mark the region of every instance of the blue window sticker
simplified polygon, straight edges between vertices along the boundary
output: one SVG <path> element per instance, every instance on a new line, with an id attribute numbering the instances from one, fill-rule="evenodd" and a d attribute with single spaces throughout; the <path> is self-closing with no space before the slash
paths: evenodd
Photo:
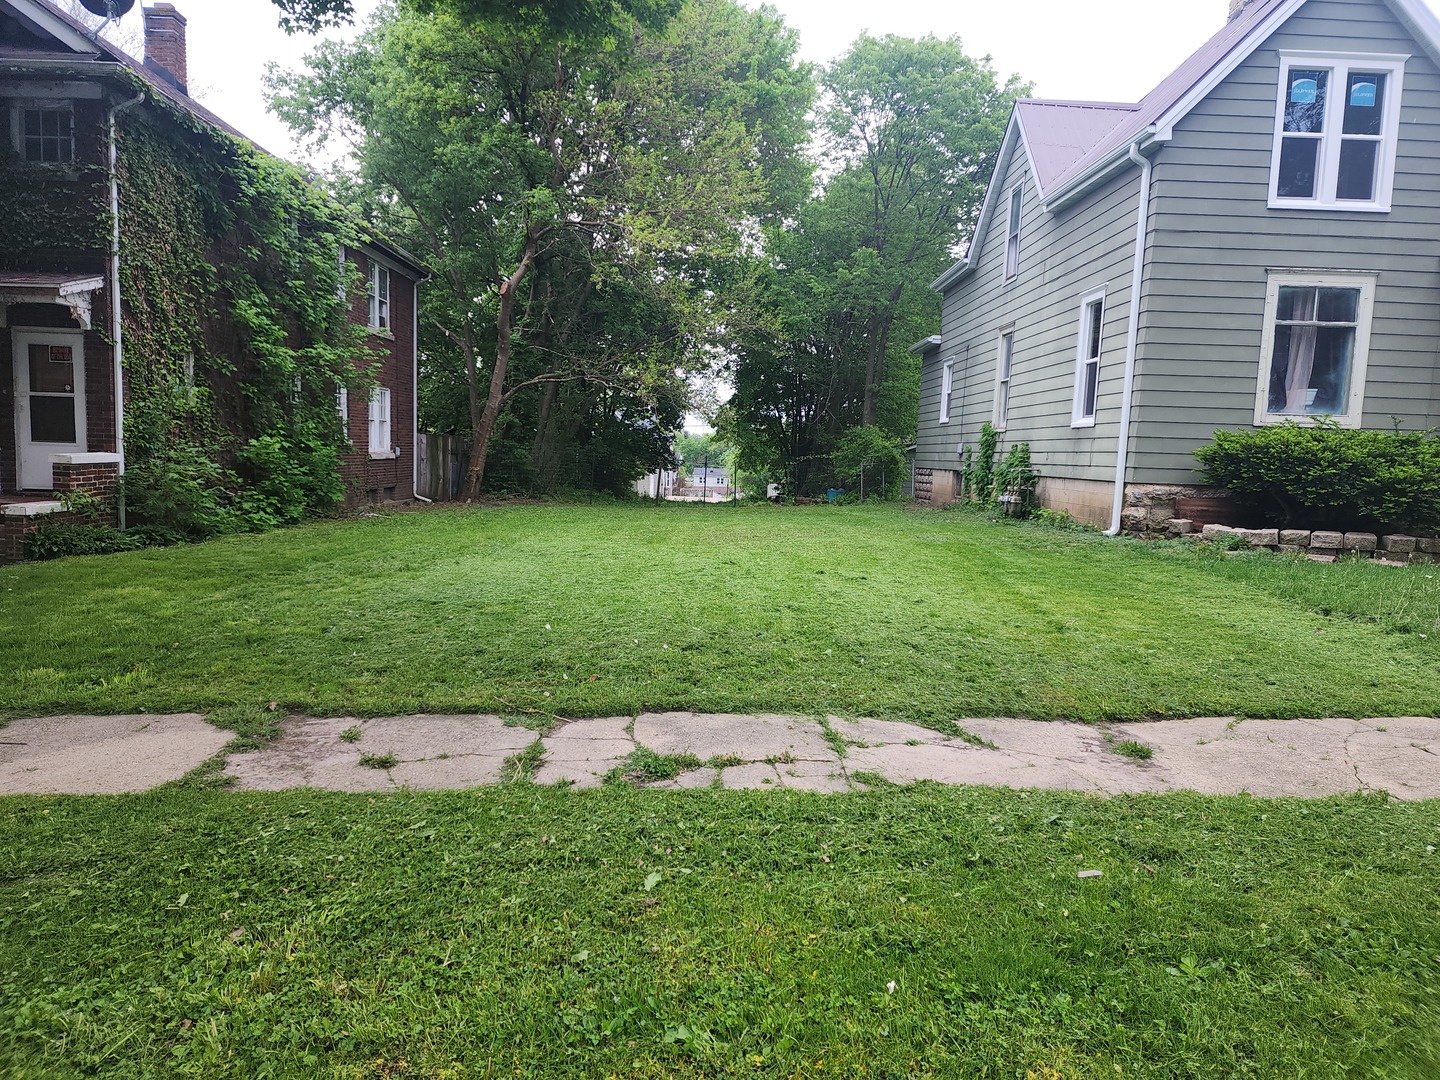
<path id="1" fill-rule="evenodd" d="M 1317 101 L 1318 84 L 1315 78 L 1297 78 L 1292 82 L 1291 95 L 1291 102 L 1297 104 L 1311 104 Z M 1373 98 L 1374 88 L 1371 88 Z"/>
<path id="2" fill-rule="evenodd" d="M 1373 81 L 1357 81 L 1352 83 L 1350 94 L 1350 105 L 1356 107 L 1372 108 L 1376 106 L 1377 98 L 1377 83 Z"/>

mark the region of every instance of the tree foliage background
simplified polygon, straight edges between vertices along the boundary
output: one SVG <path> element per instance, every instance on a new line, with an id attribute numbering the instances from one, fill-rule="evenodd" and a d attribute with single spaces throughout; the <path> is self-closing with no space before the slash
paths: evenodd
<path id="1" fill-rule="evenodd" d="M 673 463 L 674 440 L 698 376 L 723 376 L 736 391 L 715 419 L 738 468 L 783 480 L 792 493 L 807 494 L 836 482 L 834 453 L 846 431 L 867 426 L 902 444 L 914 436 L 919 369 L 907 346 L 938 329 L 939 303 L 927 286 L 948 264 L 978 213 L 1014 98 L 1026 88 L 965 54 L 958 40 L 861 37 L 847 54 L 820 72 L 798 61 L 796 36 L 771 8 L 752 11 L 732 0 L 405 0 L 383 9 L 354 44 L 320 44 L 301 73 L 271 73 L 272 106 L 300 133 L 350 148 L 357 168 L 333 179 L 344 199 L 431 265 L 422 318 L 421 423 L 471 439 L 467 495 L 486 490 L 624 489 L 644 470 Z M 275 0 L 295 28 L 312 28 L 349 15 L 344 0 Z"/>

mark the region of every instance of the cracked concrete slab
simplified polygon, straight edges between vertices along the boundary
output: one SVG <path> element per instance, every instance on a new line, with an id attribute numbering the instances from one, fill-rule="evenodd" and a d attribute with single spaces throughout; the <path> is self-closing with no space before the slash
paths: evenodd
<path id="1" fill-rule="evenodd" d="M 422 789 L 469 787 L 498 782 L 504 759 L 523 750 L 539 737 L 535 732 L 490 715 L 425 715 L 368 719 L 287 717 L 280 737 L 265 748 L 229 757 L 225 770 L 240 790 L 284 790 L 298 786 L 350 792 L 374 792 L 401 786 Z M 390 767 L 372 767 L 365 759 L 394 758 Z"/>
<path id="2" fill-rule="evenodd" d="M 639 745 L 661 754 L 730 759 L 736 764 L 690 770 L 651 787 L 678 789 L 711 786 L 844 791 L 856 786 L 856 775 L 872 773 L 899 785 L 918 781 L 1086 791 L 1099 795 L 1179 790 L 1264 796 L 1314 796 L 1384 790 L 1402 799 L 1440 798 L 1440 718 L 1253 720 L 1206 718 L 1099 726 L 1006 719 L 965 719 L 960 726 L 988 743 L 984 747 L 905 723 L 830 719 L 849 746 L 843 762 L 834 752 L 819 721 L 796 717 L 670 713 L 566 722 L 545 736 L 536 781 L 594 786 Z M 276 742 L 261 750 L 230 755 L 225 770 L 239 789 L 274 790 L 305 786 L 357 792 L 468 787 L 499 782 L 504 761 L 542 737 L 493 716 L 444 715 L 373 719 L 290 717 Z M 137 792 L 178 777 L 221 750 L 231 736 L 194 715 L 175 716 L 67 717 L 16 721 L 0 732 L 0 794 Z M 1117 755 L 1114 744 L 1128 738 L 1152 748 L 1150 761 Z M 364 755 L 387 762 L 375 769 L 361 763 Z"/>
<path id="3" fill-rule="evenodd" d="M 178 779 L 221 751 L 233 737 L 233 733 L 214 727 L 199 714 L 146 714 L 111 716 L 62 716 L 18 719 L 0 730 L 0 794 L 117 794 L 141 792 Z"/>
<path id="4" fill-rule="evenodd" d="M 823 761 L 837 760 L 818 722 L 801 718 L 772 715 L 742 715 L 673 712 L 641 715 L 634 722 L 634 738 L 637 743 L 662 755 L 691 753 L 703 760 L 719 757 L 738 757 L 748 762 L 790 756 L 796 759 Z"/>

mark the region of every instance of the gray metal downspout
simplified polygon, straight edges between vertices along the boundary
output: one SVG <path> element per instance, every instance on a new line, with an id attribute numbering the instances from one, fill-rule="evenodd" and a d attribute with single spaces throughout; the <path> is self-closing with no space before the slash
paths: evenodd
<path id="1" fill-rule="evenodd" d="M 120 271 L 120 243 L 121 239 L 118 177 L 118 147 L 116 118 L 119 113 L 136 106 L 145 100 L 146 95 L 142 92 L 132 99 L 113 105 L 108 114 L 110 208 L 112 219 L 112 238 L 110 256 L 110 294 L 111 334 L 113 346 L 113 384 L 115 423 L 115 442 L 118 459 L 118 474 L 123 477 L 126 466 L 124 439 L 123 329 L 121 312 Z M 126 510 L 122 489 L 117 494 L 117 516 L 119 528 L 126 529 Z"/>
<path id="2" fill-rule="evenodd" d="M 1148 236 L 1148 225 L 1153 163 L 1139 152 L 1139 142 L 1130 147 L 1129 158 L 1142 169 L 1137 217 L 1137 231 L 1135 244 L 1123 390 L 1117 448 L 1116 467 L 1111 525 L 1105 535 L 1116 536 L 1121 530 L 1128 461 L 1128 453 L 1138 348 L 1138 333 L 1141 310 L 1144 267 Z"/>

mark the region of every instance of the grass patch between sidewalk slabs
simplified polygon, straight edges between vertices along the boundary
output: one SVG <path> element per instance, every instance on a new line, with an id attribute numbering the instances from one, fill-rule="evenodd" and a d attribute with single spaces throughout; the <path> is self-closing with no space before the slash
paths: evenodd
<path id="1" fill-rule="evenodd" d="M 0 715 L 204 711 L 247 738 L 262 739 L 286 713 L 326 716 L 494 712 L 542 725 L 563 718 L 675 711 L 861 716 L 913 721 L 959 735 L 967 717 L 1010 716 L 1104 721 L 1192 715 L 1271 717 L 1425 715 L 1440 697 L 1440 568 L 1313 564 L 1265 555 L 1226 558 L 1185 545 L 1149 545 L 1027 524 L 995 523 L 972 514 L 883 507 L 539 506 L 448 509 L 329 522 L 189 546 L 0 568 Z"/>
<path id="2" fill-rule="evenodd" d="M 1440 1064 L 1440 805 L 1354 797 L 1305 802 L 1187 795 L 1092 797 L 920 786 L 829 797 L 797 792 L 641 792 L 622 784 L 581 792 L 513 785 L 470 791 L 362 795 L 164 791 L 141 796 L 0 799 L 0 1057 L 17 1077 L 484 1077 L 944 1076 L 1189 1078 L 1234 1076 L 1434 1078 Z"/>

